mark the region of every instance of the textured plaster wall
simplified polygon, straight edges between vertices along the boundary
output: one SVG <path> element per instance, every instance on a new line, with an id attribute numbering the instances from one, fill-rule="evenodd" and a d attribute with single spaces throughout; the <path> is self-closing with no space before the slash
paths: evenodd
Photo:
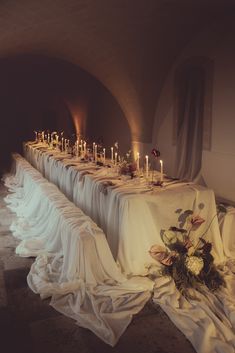
<path id="1" fill-rule="evenodd" d="M 131 142 L 130 127 L 118 103 L 108 90 L 96 79 L 80 68 L 62 60 L 35 55 L 24 55 L 0 60 L 0 126 L 1 132 L 0 147 L 3 152 L 0 156 L 0 167 L 5 168 L 10 162 L 9 156 L 12 151 L 22 151 L 22 141 L 34 138 L 34 130 L 64 131 L 66 137 L 71 139 L 72 135 L 79 134 L 96 141 L 98 137 L 103 137 L 105 146 L 113 145 L 115 141 L 119 141 L 124 153 L 129 150 Z"/>
<path id="2" fill-rule="evenodd" d="M 156 112 L 153 136 L 153 143 L 157 143 L 161 150 L 166 170 L 170 174 L 174 174 L 175 166 L 175 147 L 173 144 L 173 135 L 174 87 L 173 88 L 175 68 L 187 58 L 198 56 L 204 56 L 214 60 L 214 76 L 213 81 L 212 104 L 211 150 L 203 150 L 202 171 L 202 175 L 207 185 L 215 190 L 217 196 L 230 200 L 235 201 L 235 105 L 235 49 L 234 45 L 235 39 L 235 26 L 233 20 L 229 21 L 218 22 L 204 31 L 194 40 L 187 46 L 175 63 L 166 80 L 162 90 L 160 100 Z"/>
<path id="3" fill-rule="evenodd" d="M 116 132 L 120 133 L 118 139 L 125 139 L 123 131 L 127 131 L 126 138 L 130 138 L 130 142 L 143 154 L 148 153 L 151 146 L 151 141 L 154 115 L 160 92 L 167 73 L 177 56 L 185 46 L 199 30 L 218 17 L 231 15 L 235 8 L 235 3 L 231 0 L 190 0 L 150 0 L 146 1 L 138 0 L 46 0 L 42 1 L 34 0 L 11 0 L 0 2 L 0 58 L 4 58 L 21 55 L 41 55 L 72 63 L 89 73 L 100 81 L 113 96 L 119 106 L 113 105 L 113 123 L 105 115 L 103 123 L 98 124 L 97 128 L 114 125 L 114 129 L 107 131 L 107 135 L 110 141 L 116 139 Z M 56 96 L 53 104 L 62 109 L 56 109 L 57 121 L 62 125 L 61 111 L 66 120 L 71 113 L 74 118 L 76 129 L 87 130 L 87 119 L 91 105 L 90 96 L 92 83 L 76 94 L 70 91 L 63 92 L 62 97 L 67 99 L 59 100 Z M 49 86 L 58 93 L 64 85 L 68 88 L 68 82 L 64 75 L 64 82 L 55 79 L 57 86 Z M 9 115 L 17 117 L 20 122 L 19 126 L 24 126 L 25 112 L 16 114 L 18 110 L 14 107 L 15 111 Z M 32 111 L 29 121 L 33 118 L 36 122 L 42 114 L 40 109 Z M 43 92 L 49 89 L 45 85 L 41 91 L 41 106 L 45 104 Z M 13 96 L 18 97 L 18 90 L 9 92 Z M 97 123 L 95 115 L 93 116 L 92 128 Z M 19 139 L 26 133 L 27 129 L 18 134 Z M 24 77 L 18 77 L 19 85 L 24 81 Z M 109 113 L 111 100 L 107 98 L 107 104 Z M 35 90 L 38 83 L 34 81 L 31 86 Z M 39 97 L 34 105 L 40 106 Z M 29 94 L 29 100 L 33 101 L 33 97 Z M 2 130 L 7 133 L 3 123 Z M 3 93 L 9 97 L 7 90 Z M 126 125 L 123 120 L 124 115 L 127 123 Z M 70 82 L 74 82 L 70 75 Z M 14 103 L 17 108 L 16 97 Z M 16 85 L 12 80 L 11 85 Z M 116 124 L 119 119 L 120 125 Z"/>
<path id="4" fill-rule="evenodd" d="M 0 143 L 4 147 L 5 155 L 1 156 L 0 163 L 5 165 L 9 158 L 10 152 L 22 150 L 22 141 L 34 138 L 34 130 L 64 131 L 66 137 L 71 139 L 72 135 L 78 134 L 90 141 L 103 140 L 105 146 L 110 147 L 118 140 L 120 151 L 124 155 L 131 147 L 132 139 L 128 122 L 120 106 L 110 92 L 95 78 L 77 66 L 65 61 L 38 55 L 22 55 L 0 60 L 0 73 L 1 77 L 0 88 L 0 113 L 2 117 L 0 124 L 2 135 Z"/>
<path id="5" fill-rule="evenodd" d="M 86 129 L 86 135 L 90 138 L 91 142 L 101 140 L 106 148 L 106 156 L 111 156 L 110 147 L 115 145 L 113 144 L 118 141 L 119 147 L 119 154 L 124 155 L 132 148 L 131 144 L 132 138 L 130 128 L 128 123 L 122 110 L 117 102 L 107 89 L 100 89 L 100 86 L 97 82 L 97 88 L 94 92 L 92 99 L 92 103 L 89 108 L 88 119 Z"/>
<path id="6" fill-rule="evenodd" d="M 34 0 L 11 0 L 0 2 L 0 57 L 22 54 L 40 54 L 70 61 L 84 69 L 100 80 L 117 100 L 130 126 L 132 139 L 144 143 L 151 143 L 152 126 L 156 103 L 165 76 L 178 53 L 195 33 L 203 26 L 216 17 L 231 11 L 235 4 L 230 0 L 206 0 L 202 1 L 174 0 L 150 0 L 146 1 L 138 0 L 46 0 L 42 1 Z"/>

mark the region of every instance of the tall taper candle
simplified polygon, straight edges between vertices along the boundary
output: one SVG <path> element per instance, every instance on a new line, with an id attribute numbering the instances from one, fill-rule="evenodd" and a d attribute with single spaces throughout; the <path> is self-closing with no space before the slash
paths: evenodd
<path id="1" fill-rule="evenodd" d="M 149 158 L 147 154 L 145 157 L 146 163 L 146 167 L 145 165 L 146 169 L 146 178 L 148 178 L 149 170 L 149 164 L 148 160 Z"/>
<path id="2" fill-rule="evenodd" d="M 140 155 L 138 151 L 137 153 L 137 157 L 136 161 L 137 167 L 137 171 L 139 171 L 140 167 L 140 162 L 139 164 L 140 160 Z"/>
<path id="3" fill-rule="evenodd" d="M 111 147 L 111 161 L 113 164 L 113 147 Z"/>
<path id="4" fill-rule="evenodd" d="M 97 145 L 95 145 L 95 163 L 97 163 Z"/>
<path id="5" fill-rule="evenodd" d="M 162 183 L 163 179 L 163 162 L 164 161 L 160 160 L 160 168 L 161 166 L 160 173 L 160 180 Z"/>
<path id="6" fill-rule="evenodd" d="M 105 165 L 105 148 L 103 148 L 103 162 Z"/>

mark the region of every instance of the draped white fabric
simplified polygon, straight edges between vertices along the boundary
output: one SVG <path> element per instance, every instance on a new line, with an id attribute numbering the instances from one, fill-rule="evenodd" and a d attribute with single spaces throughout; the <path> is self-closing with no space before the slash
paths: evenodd
<path id="1" fill-rule="evenodd" d="M 149 254 L 149 249 L 153 244 L 158 243 L 163 245 L 160 236 L 160 229 L 167 229 L 177 221 L 176 209 L 180 207 L 184 209 L 191 209 L 197 212 L 197 206 L 202 201 L 206 206 L 201 214 L 206 221 L 201 229 L 202 233 L 216 212 L 214 196 L 213 191 L 191 183 L 184 183 L 170 184 L 164 188 L 157 188 L 153 191 L 148 188 L 144 179 L 138 181 L 132 180 L 124 181 L 109 168 L 98 168 L 91 163 L 80 163 L 76 158 L 72 159 L 56 150 L 48 150 L 43 144 L 31 145 L 26 143 L 25 149 L 26 158 L 52 182 L 56 184 L 63 193 L 88 215 L 105 232 L 112 253 L 123 271 L 127 274 L 145 275 L 148 267 L 152 260 Z M 215 221 L 208 233 L 208 237 L 215 240 L 216 260 L 220 262 L 223 261 L 223 250 L 217 221 Z M 107 181 L 112 181 L 113 186 L 107 186 Z"/>
<path id="2" fill-rule="evenodd" d="M 16 249 L 16 253 L 22 256 L 38 256 L 28 276 L 28 284 L 33 291 L 40 294 L 42 298 L 52 296 L 51 304 L 59 311 L 75 319 L 79 325 L 90 329 L 107 343 L 114 345 L 130 322 L 132 315 L 140 311 L 150 296 L 150 292 L 154 284 L 148 278 L 136 277 L 128 279 L 123 276 L 114 261 L 103 232 L 79 209 L 66 199 L 55 186 L 46 181 L 43 177 L 18 155 L 15 155 L 16 165 L 16 176 L 6 178 L 5 183 L 14 193 L 7 196 L 6 201 L 11 209 L 18 215 L 18 219 L 11 226 L 14 235 L 22 240 Z"/>
<path id="3" fill-rule="evenodd" d="M 235 212 L 235 208 L 231 206 L 227 206 L 227 213 L 225 214 L 220 215 L 219 220 L 221 232 L 225 255 L 230 258 L 235 258 Z"/>
<path id="4" fill-rule="evenodd" d="M 31 148 L 27 150 L 46 176 L 54 181 L 72 200 L 76 199 L 87 213 L 100 223 L 107 232 L 107 242 L 103 232 L 85 215 L 62 195 L 56 187 L 48 182 L 24 160 L 20 156 L 16 156 L 16 174 L 6 179 L 6 184 L 14 192 L 7 197 L 8 205 L 18 214 L 18 220 L 12 224 L 13 233 L 22 240 L 16 251 L 24 256 L 38 255 L 28 277 L 28 283 L 32 289 L 43 297 L 51 296 L 53 307 L 76 320 L 79 325 L 89 328 L 106 342 L 114 345 L 131 320 L 131 316 L 141 308 L 148 299 L 153 286 L 153 300 L 161 306 L 175 324 L 188 338 L 199 353 L 231 353 L 235 351 L 235 278 L 232 272 L 234 262 L 231 260 L 224 264 L 226 249 L 222 241 L 217 220 L 213 222 L 206 236 L 213 244 L 215 262 L 220 263 L 227 286 L 213 293 L 204 288 L 199 292 L 193 291 L 198 300 L 187 300 L 178 292 L 172 279 L 160 275 L 160 267 L 147 252 L 152 244 L 161 244 L 160 230 L 176 224 L 177 217 L 174 212 L 177 208 L 192 209 L 197 214 L 199 202 L 205 205 L 200 214 L 206 220 L 196 238 L 206 229 L 216 211 L 213 191 L 191 184 L 172 184 L 165 188 L 146 192 L 146 185 L 133 182 L 124 183 L 102 169 L 96 170 L 72 160 L 64 161 L 59 153 L 53 157 L 51 152 Z M 110 252 L 108 242 L 122 269 L 121 273 Z M 107 187 L 106 180 L 112 180 L 115 185 Z M 151 274 L 152 281 L 142 274 Z"/>

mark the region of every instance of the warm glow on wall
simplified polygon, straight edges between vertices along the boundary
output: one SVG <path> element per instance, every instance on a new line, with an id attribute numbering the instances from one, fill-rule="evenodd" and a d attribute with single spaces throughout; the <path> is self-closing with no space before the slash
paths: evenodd
<path id="1" fill-rule="evenodd" d="M 84 97 L 78 97 L 72 101 L 71 99 L 68 103 L 67 101 L 70 110 L 76 131 L 76 136 L 80 135 L 85 136 L 86 132 L 86 128 L 88 105 L 87 99 Z"/>
<path id="2" fill-rule="evenodd" d="M 81 133 L 81 125 L 80 118 L 77 114 L 73 115 L 72 113 L 72 117 L 73 119 L 76 132 L 76 136 L 79 136 Z"/>

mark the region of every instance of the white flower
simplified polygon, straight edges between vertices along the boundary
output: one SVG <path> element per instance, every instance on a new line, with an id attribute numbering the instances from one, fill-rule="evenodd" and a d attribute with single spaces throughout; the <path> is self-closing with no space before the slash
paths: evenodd
<path id="1" fill-rule="evenodd" d="M 192 256 L 194 254 L 195 250 L 196 250 L 194 246 L 190 246 L 192 247 L 189 247 L 187 254 L 188 256 Z"/>
<path id="2" fill-rule="evenodd" d="M 204 265 L 203 259 L 196 256 L 188 256 L 186 260 L 185 264 L 187 268 L 191 273 L 195 275 L 199 275 Z"/>
<path id="3" fill-rule="evenodd" d="M 176 243 L 177 239 L 176 232 L 175 232 L 171 230 L 165 230 L 163 236 L 163 240 L 166 245 L 172 244 Z"/>

